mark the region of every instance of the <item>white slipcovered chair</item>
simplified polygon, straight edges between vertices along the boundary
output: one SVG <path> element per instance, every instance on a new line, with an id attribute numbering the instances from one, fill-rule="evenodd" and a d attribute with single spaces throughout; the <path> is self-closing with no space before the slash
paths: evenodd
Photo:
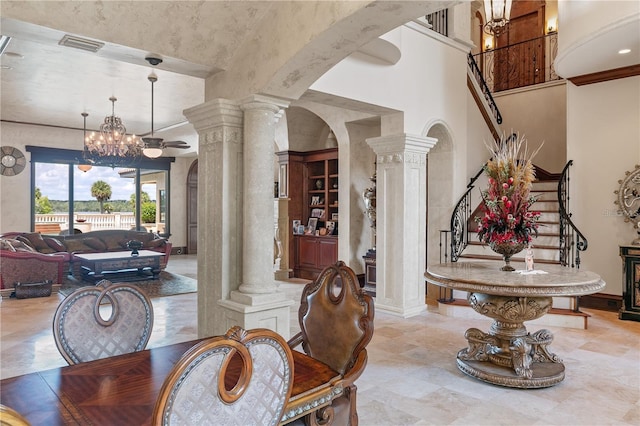
<path id="1" fill-rule="evenodd" d="M 265 329 L 245 330 L 237 326 L 232 328 L 223 336 L 219 336 L 200 342 L 185 353 L 165 380 L 155 406 L 153 420 L 153 425 L 195 425 L 255 426 L 278 425 L 283 414 L 284 407 L 290 397 L 293 378 L 293 356 L 285 340 L 275 332 Z"/>
<path id="2" fill-rule="evenodd" d="M 153 322 L 153 308 L 151 302 L 144 292 L 134 286 L 123 283 L 112 283 L 106 279 L 93 286 L 79 288 L 64 299 L 57 308 L 53 322 L 54 338 L 59 351 L 70 365 L 116 355 L 144 350 L 152 332 Z M 103 314 L 108 314 L 108 318 L 104 319 Z"/>

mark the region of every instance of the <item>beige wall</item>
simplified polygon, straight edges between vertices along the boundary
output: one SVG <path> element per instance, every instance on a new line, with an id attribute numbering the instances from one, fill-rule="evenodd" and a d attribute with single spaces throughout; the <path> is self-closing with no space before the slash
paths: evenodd
<path id="1" fill-rule="evenodd" d="M 505 133 L 517 132 L 527 138 L 530 149 L 535 149 L 544 142 L 543 147 L 534 159 L 534 164 L 552 173 L 560 173 L 567 162 L 566 143 L 566 114 L 567 110 L 566 89 L 566 84 L 563 80 L 542 86 L 538 85 L 494 94 L 494 98 L 503 118 L 502 128 Z"/>
<path id="2" fill-rule="evenodd" d="M 574 162 L 571 172 L 571 210 L 575 212 L 573 220 L 588 239 L 588 249 L 582 256 L 582 269 L 591 270 L 601 275 L 608 285 L 602 293 L 622 295 L 622 270 L 619 255 L 619 245 L 629 244 L 636 236 L 635 231 L 630 223 L 626 223 L 617 213 L 615 190 L 619 188 L 618 180 L 623 179 L 626 171 L 631 171 L 636 164 L 640 164 L 640 77 L 636 76 L 603 83 L 579 86 L 567 82 L 567 154 Z"/>

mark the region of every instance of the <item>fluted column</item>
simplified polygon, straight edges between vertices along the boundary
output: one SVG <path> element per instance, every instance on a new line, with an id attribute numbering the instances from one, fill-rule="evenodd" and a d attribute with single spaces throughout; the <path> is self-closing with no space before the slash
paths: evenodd
<path id="1" fill-rule="evenodd" d="M 223 99 L 216 99 L 183 111 L 185 116 L 194 126 L 199 135 L 198 174 L 198 335 L 202 337 L 223 334 L 228 328 L 226 311 L 218 304 L 220 300 L 229 299 L 231 291 L 238 289 L 241 276 L 242 260 L 242 200 L 240 196 L 242 189 L 243 114 L 237 103 Z"/>
<path id="2" fill-rule="evenodd" d="M 405 317 L 416 315 L 426 309 L 425 296 L 426 210 L 426 155 L 438 140 L 433 138 L 403 134 L 398 134 L 367 139 L 367 142 L 376 154 L 377 170 L 376 200 L 377 204 L 377 223 L 376 308 Z"/>

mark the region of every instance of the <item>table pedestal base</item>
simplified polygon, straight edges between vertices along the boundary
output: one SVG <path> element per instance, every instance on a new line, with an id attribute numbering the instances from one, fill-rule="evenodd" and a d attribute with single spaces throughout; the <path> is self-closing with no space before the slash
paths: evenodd
<path id="1" fill-rule="evenodd" d="M 458 357 L 457 362 L 458 368 L 464 373 L 470 376 L 489 383 L 506 387 L 523 388 L 528 389 L 550 387 L 562 381 L 565 376 L 564 372 L 566 367 L 561 363 L 531 363 L 532 378 L 525 378 L 518 376 L 512 368 L 496 365 L 490 362 L 480 361 L 463 360 Z"/>
<path id="2" fill-rule="evenodd" d="M 552 386 L 564 379 L 564 366 L 559 358 L 547 349 L 553 340 L 553 334 L 547 330 L 540 330 L 532 334 L 528 333 L 523 322 L 538 318 L 546 313 L 552 306 L 552 297 L 531 297 L 501 296 L 470 292 L 468 298 L 469 303 L 476 312 L 494 319 L 488 334 L 476 328 L 469 328 L 465 334 L 469 347 L 458 352 L 457 363 L 460 370 L 469 375 L 484 381 L 498 385 L 521 388 L 536 388 Z"/>

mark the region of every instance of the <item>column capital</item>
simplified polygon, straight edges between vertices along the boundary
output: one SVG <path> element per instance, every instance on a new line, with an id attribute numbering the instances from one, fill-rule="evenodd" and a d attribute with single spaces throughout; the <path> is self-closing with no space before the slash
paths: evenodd
<path id="1" fill-rule="evenodd" d="M 271 96 L 267 95 L 258 94 L 254 94 L 240 100 L 239 103 L 240 107 L 244 110 L 255 109 L 269 109 L 276 113 L 283 109 L 288 108 L 290 101 L 284 99 Z"/>
<path id="2" fill-rule="evenodd" d="M 194 127 L 198 133 L 204 132 L 213 128 L 223 125 L 235 127 L 243 127 L 243 113 L 237 102 L 225 99 L 218 98 L 184 110 L 183 113 L 187 119 Z"/>
<path id="3" fill-rule="evenodd" d="M 365 139 L 367 143 L 377 155 L 388 155 L 397 154 L 405 152 L 423 153 L 425 154 L 436 145 L 437 139 L 430 137 L 401 133 Z"/>

